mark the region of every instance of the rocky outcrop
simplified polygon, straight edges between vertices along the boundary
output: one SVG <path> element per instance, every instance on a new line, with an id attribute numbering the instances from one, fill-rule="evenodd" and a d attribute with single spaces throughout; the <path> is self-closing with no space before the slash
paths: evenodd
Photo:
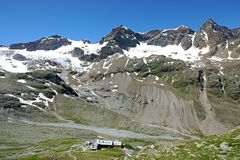
<path id="1" fill-rule="evenodd" d="M 10 49 L 26 49 L 28 51 L 45 50 L 45 51 L 58 49 L 59 48 L 63 46 L 69 45 L 72 43 L 67 39 L 57 35 L 52 35 L 54 36 L 45 37 L 38 40 L 32 42 L 22 43 L 14 44 L 10 45 Z"/>
<path id="2" fill-rule="evenodd" d="M 1 71 L 0 70 L 0 75 L 1 77 L 5 76 L 5 73 Z"/>
<path id="3" fill-rule="evenodd" d="M 18 79 L 24 79 L 32 81 L 37 81 L 42 80 L 53 83 L 54 84 L 59 86 L 56 88 L 58 93 L 63 94 L 74 96 L 76 96 L 77 98 L 78 95 L 74 89 L 73 89 L 68 85 L 55 73 L 51 71 L 38 70 L 40 71 L 36 71 L 24 74 L 19 74 L 17 75 Z M 50 92 L 49 92 L 45 94 L 48 94 L 48 96 Z M 38 86 L 41 87 L 41 86 L 42 85 Z M 45 88 L 44 85 L 43 88 Z"/>
<path id="4" fill-rule="evenodd" d="M 137 37 L 140 37 L 141 35 L 137 33 L 136 33 L 122 25 L 120 25 L 112 30 L 109 34 L 100 41 L 100 44 L 103 44 L 105 42 L 109 43 L 116 45 L 122 49 L 127 50 L 128 50 L 129 47 L 136 47 L 137 44 L 141 44 L 140 43 Z M 112 44 L 111 46 L 113 46 Z"/>
<path id="5" fill-rule="evenodd" d="M 79 57 L 80 60 L 90 62 L 96 62 L 100 60 L 99 55 L 92 53 L 90 54 L 86 54 L 82 56 Z"/>
<path id="6" fill-rule="evenodd" d="M 75 47 L 73 50 L 68 52 L 70 54 L 71 54 L 72 57 L 75 57 L 79 59 L 80 60 L 88 62 L 95 62 L 100 60 L 100 56 L 94 53 L 89 54 L 85 54 L 84 52 L 85 51 L 78 47 Z"/>
<path id="7" fill-rule="evenodd" d="M 113 43 L 111 43 L 109 42 L 106 46 L 102 47 L 100 51 L 99 50 L 100 57 L 98 58 L 103 59 L 104 59 L 111 55 L 115 54 L 116 53 L 123 54 L 123 52 L 121 48 L 117 46 Z"/>
<path id="8" fill-rule="evenodd" d="M 20 108 L 22 104 L 20 103 L 19 99 L 12 97 L 7 96 L 0 94 L 0 109 L 11 109 L 9 108 L 18 109 Z"/>
<path id="9" fill-rule="evenodd" d="M 28 59 L 26 57 L 20 54 L 15 54 L 14 56 L 13 54 L 13 59 L 17 60 L 18 61 L 26 61 Z"/>
<path id="10" fill-rule="evenodd" d="M 163 31 L 159 30 L 153 30 L 146 33 L 143 33 L 140 39 L 142 40 L 140 41 L 146 41 L 151 39 L 155 37 L 161 33 Z"/>
<path id="11" fill-rule="evenodd" d="M 164 47 L 168 45 L 177 45 L 181 44 L 181 45 L 185 50 L 189 49 L 192 45 L 192 42 L 191 37 L 193 36 L 194 32 L 193 30 L 189 28 L 184 26 L 181 26 L 176 29 L 172 30 L 168 30 L 160 32 L 160 34 L 159 34 L 150 40 L 148 41 L 148 45 L 155 45 L 159 46 Z"/>
<path id="12" fill-rule="evenodd" d="M 75 46 L 74 50 L 69 52 L 72 56 L 73 57 L 82 58 L 80 57 L 84 56 L 84 50 L 80 49 L 82 48 L 76 47 Z"/>
<path id="13" fill-rule="evenodd" d="M 238 58 L 240 55 L 240 51 L 238 50 L 240 42 L 240 40 L 239 29 L 230 29 L 224 26 L 222 26 L 218 24 L 211 19 L 208 19 L 202 26 L 198 32 L 196 32 L 194 39 L 194 46 L 200 49 L 204 48 L 205 47 L 209 47 L 209 56 L 216 56 L 222 58 L 229 58 L 227 57 L 234 58 Z"/>
<path id="14" fill-rule="evenodd" d="M 211 19 L 208 19 L 203 25 L 200 30 L 200 31 L 204 31 L 207 35 L 208 39 L 207 38 L 207 43 L 210 47 L 211 48 L 217 45 L 222 44 L 226 44 L 226 40 L 230 39 L 233 35 L 232 30 L 227 28 L 228 27 L 218 25 L 218 24 Z"/>

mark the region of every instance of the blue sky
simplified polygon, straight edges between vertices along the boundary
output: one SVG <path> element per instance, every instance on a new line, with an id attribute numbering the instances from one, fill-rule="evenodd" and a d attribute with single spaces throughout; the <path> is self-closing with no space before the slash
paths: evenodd
<path id="1" fill-rule="evenodd" d="M 154 0 L 0 0 L 0 44 L 7 45 L 14 43 L 35 40 L 44 36 L 56 34 L 75 40 L 88 39 L 93 42 L 100 40 L 105 35 L 118 25 L 123 24 L 135 31 L 142 32 L 154 29 L 158 29 L 175 28 L 181 24 L 186 25 L 197 31 L 207 18 L 212 18 L 217 22 L 230 28 L 235 28 L 240 27 L 240 0 Z"/>

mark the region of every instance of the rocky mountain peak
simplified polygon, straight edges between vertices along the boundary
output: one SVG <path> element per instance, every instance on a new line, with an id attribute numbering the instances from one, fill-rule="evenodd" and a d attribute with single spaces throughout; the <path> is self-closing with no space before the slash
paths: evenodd
<path id="1" fill-rule="evenodd" d="M 190 28 L 186 26 L 182 25 L 180 26 L 176 29 L 174 31 L 178 33 L 187 34 L 194 34 L 194 31 Z"/>
<path id="2" fill-rule="evenodd" d="M 41 41 L 54 40 L 52 39 L 59 40 L 63 38 L 64 37 L 57 35 L 53 35 L 45 37 L 44 37 L 40 39 Z"/>
<path id="3" fill-rule="evenodd" d="M 207 19 L 204 23 L 203 26 L 206 25 L 217 25 L 217 23 L 212 19 L 211 18 Z"/>
<path id="4" fill-rule="evenodd" d="M 137 44 L 139 44 L 138 36 L 139 38 L 140 34 L 136 33 L 130 29 L 122 25 L 120 25 L 115 28 L 113 28 L 111 32 L 99 42 L 101 43 L 99 44 L 103 44 L 105 42 L 111 43 L 120 47 L 121 49 L 128 50 L 129 47 L 136 47 Z"/>
<path id="5" fill-rule="evenodd" d="M 58 49 L 59 48 L 63 46 L 69 45 L 72 43 L 66 38 L 61 37 L 63 36 L 55 35 L 51 35 L 53 36 L 44 37 L 38 40 L 30 42 L 23 43 L 19 43 L 10 45 L 10 49 L 26 49 L 28 51 L 45 50 L 45 51 Z"/>
<path id="6" fill-rule="evenodd" d="M 211 19 L 209 19 L 205 21 L 205 22 L 202 26 L 199 32 L 204 33 L 205 33 L 208 38 L 206 44 L 207 44 L 211 47 L 210 48 L 216 47 L 214 46 L 221 44 L 225 44 L 227 40 L 231 38 L 233 35 L 233 34 L 232 30 L 224 26 L 222 26 L 218 24 Z"/>
<path id="7" fill-rule="evenodd" d="M 129 30 L 127 27 L 121 24 L 120 25 L 115 28 L 115 29 L 120 30 Z"/>
<path id="8" fill-rule="evenodd" d="M 207 19 L 209 20 L 206 20 L 204 24 L 202 25 L 201 29 L 203 30 L 217 32 L 229 32 L 230 29 L 226 28 L 228 27 L 222 26 L 220 25 L 215 22 L 211 19 Z"/>
<path id="9" fill-rule="evenodd" d="M 182 31 L 180 30 L 185 30 L 189 29 L 189 27 L 182 25 L 180 26 L 175 30 Z"/>

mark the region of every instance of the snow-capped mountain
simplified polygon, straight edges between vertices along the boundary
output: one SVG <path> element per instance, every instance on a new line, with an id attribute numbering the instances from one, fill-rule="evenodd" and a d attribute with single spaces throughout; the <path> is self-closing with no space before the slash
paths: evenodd
<path id="1" fill-rule="evenodd" d="M 61 64 L 72 67 L 76 69 L 80 69 L 82 64 L 88 62 L 95 62 L 117 53 L 120 54 L 125 54 L 131 58 L 138 57 L 136 58 L 147 57 L 153 55 L 163 55 L 170 58 L 191 62 L 200 61 L 202 57 L 219 61 L 239 59 L 240 51 L 239 47 L 240 43 L 240 29 L 229 29 L 226 27 L 218 25 L 217 23 L 210 19 L 203 24 L 203 25 L 199 31 L 195 32 L 191 29 L 185 26 L 181 26 L 175 29 L 161 30 L 156 30 L 144 33 L 138 33 L 133 31 L 122 25 L 115 28 L 107 35 L 98 42 L 100 43 L 92 44 L 88 41 L 75 41 L 56 35 L 42 38 L 32 42 L 13 44 L 8 47 L 0 47 L 2 60 L 1 67 L 5 70 L 13 72 L 24 72 L 31 71 L 33 66 L 29 62 L 40 60 L 52 60 L 59 64 Z"/>
<path id="2" fill-rule="evenodd" d="M 51 111 L 57 112 L 70 119 L 79 120 L 85 119 L 100 125 L 113 125 L 109 122 L 116 123 L 116 127 L 125 128 L 139 131 L 139 122 L 147 132 L 153 131 L 157 133 L 167 132 L 210 135 L 223 132 L 239 125 L 240 107 L 239 103 L 240 97 L 240 69 L 240 29 L 232 29 L 219 25 L 209 18 L 202 26 L 199 31 L 194 31 L 190 28 L 182 25 L 174 29 L 154 30 L 143 33 L 136 32 L 122 25 L 118 26 L 96 43 L 91 43 L 87 40 L 75 41 L 56 35 L 42 38 L 32 42 L 13 44 L 9 46 L 0 46 L 0 81 L 6 86 L 12 84 L 10 88 L 0 89 L 0 96 L 5 102 L 0 104 L 8 113 L 12 113 L 10 104 L 14 104 L 13 108 L 20 112 L 24 112 L 23 118 L 30 107 L 46 112 Z M 64 102 L 77 101 L 67 110 Z M 114 118 L 109 120 L 110 115 L 124 118 L 115 122 Z M 76 108 L 76 103 L 83 104 L 89 106 L 83 110 L 81 105 Z M 95 120 L 92 115 L 96 115 L 98 111 L 102 113 Z M 69 115 L 63 113 L 72 111 Z M 106 109 L 103 114 L 102 108 Z M 88 114 L 84 114 L 87 109 Z M 105 117 L 109 121 L 104 121 Z"/>

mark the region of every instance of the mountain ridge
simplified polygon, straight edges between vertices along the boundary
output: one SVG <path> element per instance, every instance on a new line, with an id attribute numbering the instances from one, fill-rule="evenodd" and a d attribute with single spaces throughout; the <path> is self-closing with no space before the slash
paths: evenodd
<path id="1" fill-rule="evenodd" d="M 193 135 L 212 135 L 222 133 L 239 125 L 240 102 L 240 73 L 239 69 L 240 63 L 240 38 L 238 29 L 229 29 L 220 25 L 209 19 L 202 26 L 200 30 L 196 32 L 184 25 L 174 29 L 162 30 L 155 30 L 144 33 L 137 33 L 122 25 L 118 26 L 111 31 L 97 43 L 91 43 L 87 40 L 75 41 L 56 35 L 45 37 L 32 42 L 16 44 L 9 47 L 0 47 L 0 57 L 1 81 L 4 85 L 13 87 L 0 89 L 0 95 L 7 103 L 2 103 L 4 115 L 13 119 L 19 116 L 27 121 L 31 116 L 32 112 L 44 110 L 48 114 L 60 115 L 66 119 L 76 122 L 95 124 L 97 125 L 135 130 L 140 132 L 143 127 L 144 132 L 158 134 L 164 133 L 174 135 L 178 132 Z M 51 80 L 58 80 L 62 78 L 62 83 L 53 85 Z M 40 90 L 35 94 L 30 94 L 35 90 Z M 45 119 L 39 113 L 40 120 Z M 70 91 L 77 94 L 66 94 Z M 97 111 L 101 111 L 102 115 L 98 115 Z M 77 107 L 75 103 L 82 104 Z M 9 104 L 14 104 L 12 109 Z M 126 123 L 131 120 L 131 125 Z M 118 116 L 116 120 L 113 115 Z"/>
<path id="2" fill-rule="evenodd" d="M 119 29 L 120 28 L 126 28 L 124 29 L 129 30 L 135 33 L 144 35 L 145 34 L 150 32 L 154 32 L 154 31 L 158 32 L 170 30 L 177 30 L 179 28 L 183 27 L 188 28 L 194 32 L 198 32 L 199 31 L 195 31 L 188 27 L 184 25 L 181 25 L 176 28 L 172 29 L 159 29 L 151 30 L 146 32 L 140 33 L 141 32 L 136 32 L 122 24 L 118 25 L 118 26 L 113 28 L 112 31 L 113 32 Z M 201 27 L 202 29 L 204 25 L 212 24 L 210 23 L 217 25 L 215 26 L 221 26 L 216 22 L 212 19 L 210 18 L 208 19 L 204 22 L 200 28 L 201 31 Z M 13 45 L 14 44 L 18 44 L 32 42 L 36 41 L 49 37 L 56 37 L 54 36 L 65 38 L 62 36 L 58 35 L 54 34 L 56 35 L 45 36 L 39 39 L 32 41 L 23 42 L 10 44 L 9 46 Z M 222 26 L 220 27 L 223 27 L 227 29 L 232 30 L 236 32 L 240 32 L 240 29 L 239 28 L 229 29 L 228 27 Z M 102 41 L 104 37 L 102 38 L 98 41 L 98 42 Z M 5 45 L 0 45 L 3 46 L 8 47 Z M 68 39 L 67 37 L 66 39 Z"/>
<path id="3" fill-rule="evenodd" d="M 239 50 L 240 40 L 240 29 L 230 29 L 224 26 L 219 25 L 211 19 L 207 19 L 200 28 L 200 31 L 194 31 L 190 28 L 186 26 L 182 25 L 174 29 L 160 30 L 152 30 L 148 32 L 143 33 L 139 33 L 132 30 L 122 25 L 117 26 L 97 43 L 93 43 L 102 45 L 106 43 L 102 50 L 97 52 L 93 52 L 90 61 L 97 61 L 100 59 L 104 59 L 108 56 L 112 55 L 116 53 L 124 54 L 124 51 L 128 51 L 132 48 L 135 48 L 141 44 L 145 43 L 150 46 L 156 46 L 165 47 L 174 45 L 178 46 L 187 52 L 192 52 L 191 48 L 195 49 L 202 50 L 209 48 L 208 57 L 229 58 L 227 59 L 235 58 L 239 58 L 240 54 L 240 48 Z M 11 44 L 8 49 L 25 49 L 28 51 L 35 51 L 39 50 L 52 51 L 56 50 L 62 47 L 71 45 L 73 40 L 68 39 L 57 35 L 52 36 L 44 37 L 38 40 L 22 43 Z M 102 56 L 96 56 L 93 54 L 99 54 Z M 85 40 L 84 42 L 91 43 Z"/>

